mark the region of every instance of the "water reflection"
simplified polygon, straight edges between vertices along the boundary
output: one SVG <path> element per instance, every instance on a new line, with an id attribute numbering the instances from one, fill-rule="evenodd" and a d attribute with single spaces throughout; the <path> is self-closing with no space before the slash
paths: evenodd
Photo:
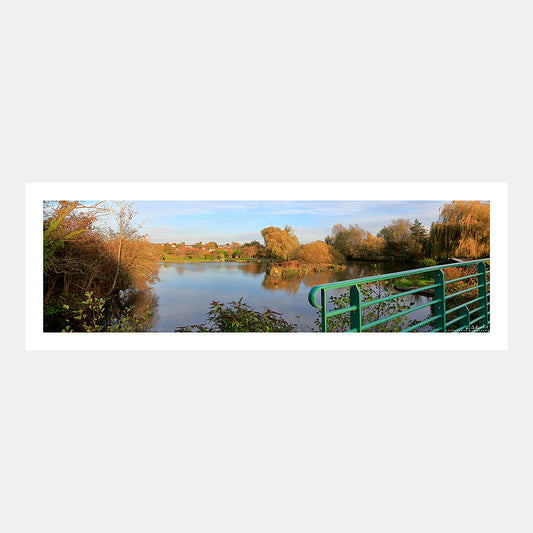
<path id="1" fill-rule="evenodd" d="M 341 276 L 339 276 L 339 272 L 324 271 L 326 272 L 316 272 L 310 273 L 302 278 L 302 282 L 306 287 L 310 288 L 316 285 L 329 283 L 333 281 L 338 281 L 348 279 Z"/>
<path id="2" fill-rule="evenodd" d="M 297 294 L 300 288 L 302 281 L 301 279 L 292 279 L 288 280 L 270 276 L 266 274 L 265 275 L 262 282 L 262 287 L 270 291 L 282 290 L 291 294 Z"/>
<path id="3" fill-rule="evenodd" d="M 252 275 L 256 275 L 262 273 L 266 271 L 266 266 L 268 266 L 264 263 L 239 263 L 240 269 L 244 274 Z"/>
<path id="4" fill-rule="evenodd" d="M 154 287 L 142 290 L 130 290 L 121 291 L 118 301 L 113 307 L 112 311 L 115 318 L 120 319 L 127 308 L 132 308 L 133 318 L 138 321 L 140 331 L 149 331 L 154 328 L 160 318 L 157 313 L 158 305 L 158 297 L 155 292 Z"/>
<path id="5" fill-rule="evenodd" d="M 186 271 L 187 270 L 185 266 L 181 266 L 177 264 L 161 263 L 162 268 L 165 269 L 173 269 L 177 275 L 184 275 Z"/>

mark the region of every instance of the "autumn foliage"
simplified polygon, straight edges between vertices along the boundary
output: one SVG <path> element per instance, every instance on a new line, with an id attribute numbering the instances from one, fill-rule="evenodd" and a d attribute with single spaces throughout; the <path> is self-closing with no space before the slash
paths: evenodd
<path id="1" fill-rule="evenodd" d="M 447 259 L 453 257 L 464 257 L 474 259 L 490 257 L 490 206 L 489 202 L 473 201 L 453 201 L 441 207 L 439 220 L 432 225 L 430 235 L 430 247 L 433 256 L 438 259 Z"/>
<path id="2" fill-rule="evenodd" d="M 109 309 L 113 306 L 117 307 L 126 301 L 118 296 L 129 290 L 130 296 L 136 291 L 144 291 L 157 276 L 158 259 L 151 245 L 133 222 L 135 211 L 126 205 L 112 206 L 99 203 L 89 205 L 76 201 L 45 202 L 43 221 L 43 235 L 44 329 L 53 331 L 64 322 L 66 309 L 78 309 L 85 300 L 88 292 L 96 299 L 104 299 Z"/>
<path id="3" fill-rule="evenodd" d="M 264 239 L 268 256 L 273 259 L 277 259 L 285 261 L 294 259 L 300 246 L 300 243 L 293 230 L 289 225 L 282 229 L 278 227 L 270 226 L 262 230 L 261 233 Z"/>
<path id="4" fill-rule="evenodd" d="M 296 254 L 297 260 L 306 263 L 334 263 L 334 258 L 329 246 L 324 241 L 316 241 L 311 243 L 303 245 L 299 248 Z"/>

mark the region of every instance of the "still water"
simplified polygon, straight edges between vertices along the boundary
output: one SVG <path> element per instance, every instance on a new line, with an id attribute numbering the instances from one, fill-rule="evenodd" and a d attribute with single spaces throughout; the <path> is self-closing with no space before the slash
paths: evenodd
<path id="1" fill-rule="evenodd" d="M 350 263 L 345 270 L 336 272 L 321 272 L 290 280 L 274 280 L 265 274 L 266 264 L 246 263 L 161 263 L 159 274 L 160 280 L 154 284 L 153 290 L 157 299 L 153 321 L 154 326 L 151 331 L 172 332 L 178 327 L 206 322 L 206 316 L 211 302 L 215 300 L 226 303 L 243 298 L 243 302 L 261 312 L 265 306 L 282 314 L 284 319 L 293 324 L 297 324 L 297 331 L 317 331 L 315 321 L 319 312 L 308 303 L 307 296 L 310 289 L 315 285 L 397 271 L 407 268 L 388 263 L 374 264 L 363 262 Z M 429 307 L 412 314 L 409 318 L 423 319 L 429 316 Z M 423 296 L 410 297 L 416 306 L 426 302 L 427 298 Z M 338 294 L 343 291 L 328 291 L 328 295 Z"/>

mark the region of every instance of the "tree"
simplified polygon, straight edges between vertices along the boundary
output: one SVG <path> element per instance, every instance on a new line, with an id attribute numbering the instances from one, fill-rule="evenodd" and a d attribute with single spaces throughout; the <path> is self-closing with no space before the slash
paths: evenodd
<path id="1" fill-rule="evenodd" d="M 366 237 L 361 246 L 361 259 L 368 259 L 379 260 L 383 255 L 384 251 L 385 239 L 381 237 L 375 236 L 369 233 Z"/>
<path id="2" fill-rule="evenodd" d="M 208 242 L 206 246 L 211 249 L 217 249 L 218 247 L 217 243 L 213 241 L 209 242 Z"/>
<path id="3" fill-rule="evenodd" d="M 382 237 L 385 241 L 384 248 L 384 253 L 398 260 L 405 260 L 419 257 L 422 251 L 422 247 L 413 237 L 411 233 L 411 222 L 407 219 L 395 219 L 387 226 L 383 227 L 378 234 L 378 237 Z"/>
<path id="4" fill-rule="evenodd" d="M 44 285 L 44 304 L 47 305 L 50 298 L 69 293 L 75 286 L 77 290 L 89 290 L 94 278 L 101 272 L 110 270 L 112 262 L 101 249 L 103 244 L 99 237 L 97 224 L 106 211 L 101 201 L 90 205 L 77 201 L 59 201 L 57 202 L 46 202 L 43 206 L 43 263 Z"/>
<path id="5" fill-rule="evenodd" d="M 109 230 L 111 248 L 116 248 L 116 268 L 114 278 L 108 293 L 111 294 L 115 289 L 122 264 L 123 257 L 122 256 L 126 241 L 131 245 L 138 244 L 138 240 L 145 238 L 139 234 L 142 224 L 137 224 L 134 220 L 138 214 L 133 203 L 121 201 L 116 203 L 116 208 L 113 215 L 117 228 Z"/>
<path id="6" fill-rule="evenodd" d="M 268 255 L 271 258 L 285 261 L 294 259 L 297 251 L 300 245 L 298 239 L 294 233 L 293 229 L 289 226 L 285 226 L 283 230 L 278 227 L 271 226 L 262 230 L 261 233 L 264 239 Z"/>
<path id="7" fill-rule="evenodd" d="M 334 263 L 334 258 L 328 245 L 322 241 L 316 241 L 312 243 L 302 245 L 299 249 L 296 255 L 296 259 L 305 263 L 324 264 L 330 264 Z"/>
<path id="8" fill-rule="evenodd" d="M 66 318 L 80 322 L 83 313 L 74 314 L 73 309 L 84 309 L 87 292 L 99 303 L 104 299 L 106 320 L 111 316 L 113 308 L 118 314 L 122 305 L 121 297 L 129 290 L 129 297 L 136 291 L 144 290 L 157 276 L 158 250 L 142 236 L 129 216 L 134 210 L 126 205 L 120 206 L 114 213 L 116 220 L 113 228 L 105 228 L 103 215 L 110 215 L 110 207 L 100 202 L 90 205 L 84 202 L 73 201 L 47 202 L 43 210 L 43 235 L 44 331 L 60 331 L 65 325 Z"/>
<path id="9" fill-rule="evenodd" d="M 413 238 L 418 242 L 422 244 L 424 243 L 428 236 L 428 232 L 419 220 L 416 217 L 414 223 L 410 227 L 410 233 Z"/>
<path id="10" fill-rule="evenodd" d="M 255 258 L 258 252 L 258 248 L 255 246 L 248 244 L 244 245 L 235 251 L 234 254 L 235 257 L 246 258 Z"/>
<path id="11" fill-rule="evenodd" d="M 83 204 L 78 201 L 61 201 L 57 202 L 44 202 L 43 209 L 43 247 L 44 271 L 51 267 L 55 253 L 67 243 L 79 240 L 93 233 L 96 224 L 99 219 L 106 212 L 101 202 L 97 202 L 91 205 Z"/>
<path id="12" fill-rule="evenodd" d="M 351 225 L 347 228 L 341 224 L 337 224 L 332 227 L 332 235 L 327 237 L 326 238 L 326 243 L 330 244 L 344 256 L 347 258 L 353 259 L 362 258 L 363 247 L 363 243 L 367 240 L 370 233 L 357 225 Z"/>
<path id="13" fill-rule="evenodd" d="M 414 241 L 420 245 L 420 254 L 424 254 L 426 252 L 428 243 L 428 232 L 418 219 L 416 218 L 414 222 L 410 228 L 411 237 Z"/>
<path id="14" fill-rule="evenodd" d="M 438 221 L 432 224 L 429 238 L 431 253 L 434 257 L 445 260 L 454 257 L 465 257 L 476 259 L 490 256 L 490 203 L 479 201 L 453 201 L 441 207 Z"/>

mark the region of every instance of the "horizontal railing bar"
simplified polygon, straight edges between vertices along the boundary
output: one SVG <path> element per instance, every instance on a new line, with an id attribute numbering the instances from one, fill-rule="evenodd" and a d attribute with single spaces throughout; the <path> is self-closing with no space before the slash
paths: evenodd
<path id="1" fill-rule="evenodd" d="M 357 309 L 357 306 L 353 305 L 355 306 L 351 306 L 344 308 L 326 312 L 326 317 L 330 317 L 342 314 L 348 312 L 353 311 Z"/>
<path id="2" fill-rule="evenodd" d="M 475 312 L 479 312 L 486 306 L 482 305 L 479 305 L 481 306 L 477 307 L 469 312 L 471 312 L 471 314 L 477 313 Z"/>
<path id="3" fill-rule="evenodd" d="M 442 269 L 477 264 L 486 262 L 490 260 L 489 258 L 467 261 L 460 263 L 455 263 L 415 269 L 393 273 L 379 275 L 325 284 L 315 286 L 309 291 L 308 299 L 311 305 L 320 309 L 321 305 L 316 302 L 315 297 L 317 293 L 321 290 L 325 291 L 339 288 L 343 288 L 375 282 L 399 278 L 411 275 L 415 275 L 424 273 L 437 271 Z"/>
<path id="4" fill-rule="evenodd" d="M 459 316 L 449 321 L 447 321 L 446 326 L 452 325 L 453 324 L 463 319 L 464 318 L 463 316 Z"/>
<path id="5" fill-rule="evenodd" d="M 455 307 L 446 310 L 446 314 L 447 314 L 460 309 L 483 299 L 483 297 L 478 297 L 476 298 L 471 300 L 465 303 Z"/>
<path id="6" fill-rule="evenodd" d="M 467 328 L 469 326 L 465 325 L 462 325 L 464 326 L 461 326 L 454 331 L 457 332 L 458 332 L 463 330 Z"/>
<path id="7" fill-rule="evenodd" d="M 481 314 L 480 316 L 470 321 L 470 323 L 471 325 L 476 323 L 484 318 L 483 314 L 482 316 Z"/>
<path id="8" fill-rule="evenodd" d="M 474 277 L 476 277 L 479 275 L 476 273 L 474 274 L 473 274 L 457 278 L 445 281 L 445 285 L 446 285 L 459 281 L 467 279 Z"/>
<path id="9" fill-rule="evenodd" d="M 416 289 L 408 291 L 396 293 L 390 296 L 385 297 L 373 300 L 369 300 L 361 304 L 361 307 L 364 308 L 375 304 L 384 302 L 419 292 L 430 289 L 431 288 L 435 288 L 439 286 L 439 284 L 433 284 L 426 287 Z"/>
<path id="10" fill-rule="evenodd" d="M 402 330 L 402 332 L 408 332 L 418 328 L 419 327 L 423 325 L 425 325 L 431 322 L 432 322 L 438 318 L 440 318 L 440 314 L 439 316 L 434 316 L 427 319 L 418 323 L 408 327 Z"/>
<path id="11" fill-rule="evenodd" d="M 404 316 L 410 313 L 436 303 L 435 301 L 431 301 L 421 305 L 390 315 L 381 319 L 376 320 L 362 326 L 361 330 L 367 329 L 374 326 L 402 316 Z"/>
<path id="12" fill-rule="evenodd" d="M 482 287 L 481 285 L 476 285 L 476 286 L 459 291 L 445 296 L 445 299 L 449 299 L 465 293 L 468 292 L 475 290 Z"/>
<path id="13" fill-rule="evenodd" d="M 406 314 L 425 308 L 440 302 L 440 299 L 436 299 L 438 300 L 432 300 L 423 304 L 417 305 L 419 306 L 412 307 L 407 310 L 406 309 Z"/>

